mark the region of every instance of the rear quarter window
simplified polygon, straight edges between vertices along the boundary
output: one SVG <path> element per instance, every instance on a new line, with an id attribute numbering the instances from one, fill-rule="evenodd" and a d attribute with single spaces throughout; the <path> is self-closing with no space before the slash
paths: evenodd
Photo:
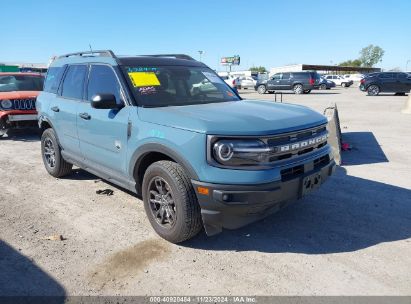
<path id="1" fill-rule="evenodd" d="M 65 67 L 50 67 L 48 70 L 44 84 L 44 86 L 43 91 L 53 93 L 57 93 L 58 88 L 65 69 Z"/>

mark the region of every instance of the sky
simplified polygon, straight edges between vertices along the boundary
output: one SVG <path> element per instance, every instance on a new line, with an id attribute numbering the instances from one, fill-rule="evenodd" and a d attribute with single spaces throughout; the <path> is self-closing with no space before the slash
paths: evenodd
<path id="1" fill-rule="evenodd" d="M 110 49 L 120 55 L 172 53 L 186 53 L 199 60 L 199 50 L 204 51 L 201 60 L 215 70 L 226 70 L 220 63 L 220 57 L 240 55 L 242 64 L 236 70 L 243 70 L 253 66 L 263 66 L 267 68 L 295 63 L 318 64 L 337 64 L 345 60 L 358 58 L 360 49 L 370 44 L 378 45 L 385 50 L 383 61 L 376 66 L 386 69 L 399 68 L 404 70 L 407 60 L 411 59 L 411 0 L 380 0 L 308 1 L 262 0 L 256 1 L 232 0 L 173 0 L 136 0 L 98 1 L 76 0 L 14 0 L 1 2 L 0 35 L 0 62 L 18 62 L 47 63 L 50 57 L 72 52 L 88 50 L 90 44 L 93 49 Z M 411 60 L 407 66 L 411 68 Z"/>

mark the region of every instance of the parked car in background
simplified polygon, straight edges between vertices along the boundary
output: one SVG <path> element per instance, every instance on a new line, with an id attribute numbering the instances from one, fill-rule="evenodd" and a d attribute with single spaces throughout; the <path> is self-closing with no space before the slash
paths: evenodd
<path id="1" fill-rule="evenodd" d="M 255 79 L 250 76 L 243 76 L 239 77 L 236 83 L 237 83 L 237 87 L 238 89 L 243 88 L 243 89 L 254 88 L 257 82 Z"/>
<path id="2" fill-rule="evenodd" d="M 364 74 L 347 74 L 343 75 L 344 79 L 348 80 L 352 80 L 354 82 L 358 82 L 362 79 L 364 78 Z"/>
<path id="3" fill-rule="evenodd" d="M 37 119 L 36 104 L 35 105 L 36 99 L 39 93 L 43 88 L 44 77 L 42 75 L 34 73 L 16 73 L 0 73 L 0 137 L 6 134 L 9 129 L 29 127 L 36 126 Z"/>
<path id="4" fill-rule="evenodd" d="M 360 90 L 367 92 L 371 96 L 375 96 L 382 92 L 394 93 L 399 94 L 404 94 L 410 92 L 411 88 L 411 74 L 402 72 L 380 72 L 378 73 L 373 73 L 369 74 L 364 78 L 360 82 Z"/>
<path id="5" fill-rule="evenodd" d="M 255 90 L 260 94 L 263 94 L 267 92 L 272 92 L 280 90 L 293 90 L 295 94 L 305 94 L 310 93 L 312 89 L 318 89 L 320 81 L 320 75 L 316 72 L 285 72 L 283 73 L 277 73 L 272 76 L 266 80 L 258 81 L 255 86 Z"/>
<path id="6" fill-rule="evenodd" d="M 348 87 L 352 85 L 353 83 L 353 81 L 349 79 L 347 79 L 340 75 L 325 75 L 324 78 L 328 80 L 333 81 L 336 85 L 344 87 Z"/>
<path id="7" fill-rule="evenodd" d="M 235 77 L 228 75 L 226 76 L 219 76 L 220 78 L 232 88 L 236 88 L 236 77 Z"/>
<path id="8" fill-rule="evenodd" d="M 326 78 L 322 77 L 321 78 L 319 85 L 319 89 L 321 90 L 330 89 L 336 86 L 336 85 L 333 81 L 325 79 Z"/>
<path id="9" fill-rule="evenodd" d="M 155 55 L 118 57 L 111 51 L 94 51 L 64 55 L 54 60 L 49 69 L 44 90 L 38 97 L 38 121 L 42 132 L 40 149 L 46 171 L 55 178 L 71 174 L 73 164 L 142 196 L 147 217 L 153 228 L 164 239 L 176 243 L 192 238 L 204 227 L 208 236 L 220 233 L 223 228 L 235 229 L 270 215 L 321 186 L 336 169 L 331 147 L 328 142 L 327 118 L 317 112 L 306 107 L 260 100 L 243 100 L 210 68 L 186 55 Z"/>

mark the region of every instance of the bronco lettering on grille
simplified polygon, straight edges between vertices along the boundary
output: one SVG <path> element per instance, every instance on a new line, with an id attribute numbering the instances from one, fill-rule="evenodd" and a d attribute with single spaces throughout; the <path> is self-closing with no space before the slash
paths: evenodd
<path id="1" fill-rule="evenodd" d="M 294 143 L 280 146 L 275 149 L 276 151 L 283 152 L 289 152 L 303 148 L 309 147 L 327 141 L 327 136 L 326 134 L 324 135 L 310 139 Z"/>

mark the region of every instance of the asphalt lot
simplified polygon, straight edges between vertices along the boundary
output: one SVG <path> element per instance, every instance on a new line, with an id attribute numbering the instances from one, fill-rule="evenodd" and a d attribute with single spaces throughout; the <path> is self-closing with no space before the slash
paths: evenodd
<path id="1" fill-rule="evenodd" d="M 332 178 L 318 191 L 265 220 L 234 231 L 227 231 L 208 239 L 203 232 L 197 238 L 180 245 L 173 245 L 162 240 L 155 234 L 146 218 L 142 202 L 131 194 L 81 170 L 75 170 L 71 176 L 57 180 L 46 173 L 40 155 L 40 144 L 35 134 L 18 132 L 0 140 L 0 295 L 256 295 L 411 295 L 411 146 L 410 142 L 411 116 L 399 112 L 408 97 L 387 95 L 368 97 L 356 87 L 313 92 L 308 95 L 283 94 L 284 101 L 305 105 L 321 112 L 331 103 L 337 103 L 344 139 L 354 149 L 343 153 L 343 164 Z M 240 92 L 244 98 L 275 99 L 273 94 L 259 95 L 252 91 L 245 90 Z M 114 196 L 101 196 L 96 194 L 96 189 L 114 189 Z M 62 235 L 66 240 L 45 240 L 51 235 Z"/>

